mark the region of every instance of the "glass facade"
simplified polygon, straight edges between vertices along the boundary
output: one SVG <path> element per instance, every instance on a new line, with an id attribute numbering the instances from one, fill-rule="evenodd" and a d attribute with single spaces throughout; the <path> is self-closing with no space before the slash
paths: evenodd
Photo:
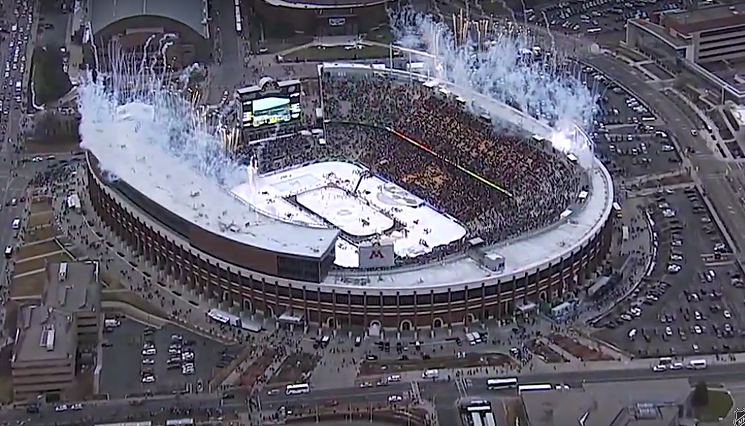
<path id="1" fill-rule="evenodd" d="M 685 58 L 685 47 L 675 48 L 657 36 L 642 29 L 636 30 L 637 45 L 639 50 L 653 58 L 665 69 L 675 72 L 679 67 L 679 61 Z"/>

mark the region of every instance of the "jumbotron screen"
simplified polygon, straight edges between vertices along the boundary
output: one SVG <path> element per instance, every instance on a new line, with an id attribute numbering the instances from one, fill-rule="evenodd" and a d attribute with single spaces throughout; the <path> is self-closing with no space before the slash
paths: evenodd
<path id="1" fill-rule="evenodd" d="M 300 92 L 299 87 L 293 85 L 281 88 L 276 92 L 270 94 L 262 93 L 255 93 L 255 99 L 249 99 L 253 94 L 241 97 L 242 109 L 242 123 L 244 128 L 257 128 L 268 125 L 273 125 L 289 123 L 300 119 L 301 115 L 300 96 Z"/>

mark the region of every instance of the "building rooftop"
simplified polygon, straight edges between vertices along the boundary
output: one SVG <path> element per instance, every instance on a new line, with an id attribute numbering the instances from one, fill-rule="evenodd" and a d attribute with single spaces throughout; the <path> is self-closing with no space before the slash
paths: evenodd
<path id="1" fill-rule="evenodd" d="M 703 68 L 716 76 L 734 88 L 740 91 L 745 91 L 745 60 L 740 59 L 735 61 L 723 61 L 707 62 L 699 65 Z"/>
<path id="2" fill-rule="evenodd" d="M 679 404 L 684 403 L 690 393 L 691 387 L 686 379 L 642 381 L 586 384 L 583 389 L 562 390 L 542 392 L 526 392 L 522 394 L 522 400 L 530 426 L 576 425 L 581 423 L 585 426 L 669 426 L 679 412 Z"/>
<path id="3" fill-rule="evenodd" d="M 670 26 L 684 34 L 688 34 L 696 32 L 716 29 L 736 25 L 745 24 L 745 2 L 733 5 L 717 5 L 691 10 L 672 11 L 663 13 L 663 22 L 666 26 Z"/>
<path id="4" fill-rule="evenodd" d="M 671 45 L 677 48 L 685 47 L 691 44 L 691 42 L 675 35 L 671 34 L 667 29 L 646 19 L 636 18 L 629 20 L 634 24 L 665 40 Z"/>
<path id="5" fill-rule="evenodd" d="M 75 350 L 74 340 L 76 331 L 73 323 L 74 319 L 71 314 L 49 308 L 37 306 L 25 306 L 19 313 L 19 325 L 17 330 L 12 361 L 15 363 L 45 361 L 73 358 Z"/>
<path id="6" fill-rule="evenodd" d="M 120 20 L 145 15 L 158 16 L 174 20 L 189 27 L 205 38 L 208 33 L 206 29 L 206 12 L 203 0 L 89 0 L 88 7 L 88 15 L 91 23 L 93 34 L 97 33 L 109 25 Z"/>
<path id="7" fill-rule="evenodd" d="M 369 6 L 386 3 L 390 0 L 264 0 L 268 4 L 279 7 L 301 9 L 331 9 Z"/>
<path id="8" fill-rule="evenodd" d="M 61 263 L 46 263 L 46 285 L 42 300 L 43 306 L 70 313 L 74 313 L 78 311 L 99 311 L 101 301 L 101 289 L 98 277 L 98 265 L 93 262 L 65 262 Z"/>

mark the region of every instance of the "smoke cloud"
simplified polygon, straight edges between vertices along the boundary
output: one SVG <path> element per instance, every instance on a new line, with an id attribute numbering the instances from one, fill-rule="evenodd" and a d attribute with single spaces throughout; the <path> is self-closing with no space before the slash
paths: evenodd
<path id="1" fill-rule="evenodd" d="M 579 78 L 580 66 L 552 47 L 555 43 L 540 43 L 530 31 L 512 21 L 499 22 L 489 21 L 473 22 L 455 15 L 450 23 L 408 9 L 392 16 L 392 26 L 398 45 L 427 53 L 416 60 L 424 62 L 426 72 L 440 80 L 448 82 L 511 106 L 539 120 L 555 130 L 548 136 L 556 149 L 576 155 L 584 166 L 589 167 L 593 160 L 592 143 L 582 132 L 591 129 L 596 111 L 598 95 Z M 490 105 L 477 105 L 490 113 Z M 495 121 L 496 126 L 504 125 Z"/>
<path id="2" fill-rule="evenodd" d="M 98 64 L 95 79 L 93 71 L 87 74 L 79 89 L 78 103 L 81 116 L 80 133 L 82 146 L 96 155 L 109 178 L 148 179 L 144 172 L 149 167 L 165 167 L 173 161 L 186 165 L 224 188 L 232 188 L 246 180 L 245 168 L 228 156 L 223 146 L 223 132 L 218 126 L 209 124 L 205 112 L 187 100 L 183 94 L 185 79 L 177 75 L 166 76 L 155 67 L 166 63 L 166 52 L 174 37 L 167 34 L 148 39 L 143 57 L 139 58 L 122 54 L 115 44 L 109 45 L 106 64 Z M 157 185 L 158 182 L 128 182 L 137 187 L 141 185 Z M 133 158 L 139 165 L 128 163 L 127 158 Z"/>

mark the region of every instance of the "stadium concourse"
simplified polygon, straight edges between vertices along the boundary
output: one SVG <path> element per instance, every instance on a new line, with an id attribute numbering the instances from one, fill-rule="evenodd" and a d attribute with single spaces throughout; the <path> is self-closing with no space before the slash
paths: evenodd
<path id="1" fill-rule="evenodd" d="M 96 212 L 117 233 L 188 291 L 223 301 L 221 307 L 249 316 L 256 312 L 333 325 L 347 323 L 410 329 L 506 317 L 541 300 L 557 300 L 590 275 L 603 262 L 610 243 L 613 190 L 608 171 L 596 160 L 588 171 L 581 169 L 571 157 L 557 151 L 544 139 L 552 130 L 527 116 L 535 129 L 544 126 L 540 136 L 532 130 L 525 136 L 496 132 L 489 117 L 479 117 L 466 110 L 460 98 L 443 88 L 426 84 L 422 78 L 356 70 L 322 74 L 319 86 L 326 133 L 306 132 L 247 145 L 242 154 L 257 159 L 255 177 L 249 177 L 248 187 L 234 189 L 254 218 L 242 220 L 221 202 L 204 198 L 224 190 L 205 186 L 202 178 L 187 178 L 189 171 L 181 168 L 173 180 L 155 165 L 137 173 L 160 182 L 158 191 L 140 183 L 125 169 L 115 172 L 147 198 L 165 206 L 187 226 L 177 233 L 167 232 L 149 216 L 140 212 L 142 202 L 121 200 L 123 193 L 99 178 L 94 159 L 103 153 L 93 150 L 89 187 Z M 383 234 L 415 232 L 406 226 L 417 218 L 400 212 L 427 206 L 467 231 L 455 241 L 426 244 L 426 231 L 419 235 L 429 250 L 418 256 L 396 246 L 395 267 L 348 273 L 354 262 L 337 262 L 336 268 L 324 269 L 345 256 L 339 252 L 377 232 L 371 224 L 379 224 Z M 356 222 L 340 221 L 338 215 L 320 215 L 332 189 L 365 205 L 347 209 L 368 217 L 370 231 Z M 310 254 L 292 252 L 298 247 L 321 242 L 330 243 L 331 258 L 321 257 L 325 248 L 316 249 L 317 266 L 307 270 L 320 276 L 301 276 L 288 260 Z M 405 202 L 386 209 L 375 203 L 385 186 L 388 181 Z M 312 228 L 318 231 L 336 220 L 337 238 L 304 242 Z M 214 220 L 221 216 L 236 216 L 231 227 L 216 227 Z M 305 175 L 298 190 L 279 190 L 300 175 Z M 176 206 L 177 197 L 159 198 L 162 193 L 193 194 Z M 342 176 L 339 167 L 357 170 L 358 179 Z M 303 193 L 309 189 L 326 191 L 326 200 Z M 137 158 L 159 158 L 144 145 Z M 291 213 L 276 204 L 289 204 L 297 210 Z M 394 244 L 412 243 L 394 236 Z M 205 206 L 196 216 L 192 210 L 198 205 Z M 145 161 L 137 161 L 138 169 L 147 166 Z M 379 182 L 363 188 L 364 181 Z"/>

